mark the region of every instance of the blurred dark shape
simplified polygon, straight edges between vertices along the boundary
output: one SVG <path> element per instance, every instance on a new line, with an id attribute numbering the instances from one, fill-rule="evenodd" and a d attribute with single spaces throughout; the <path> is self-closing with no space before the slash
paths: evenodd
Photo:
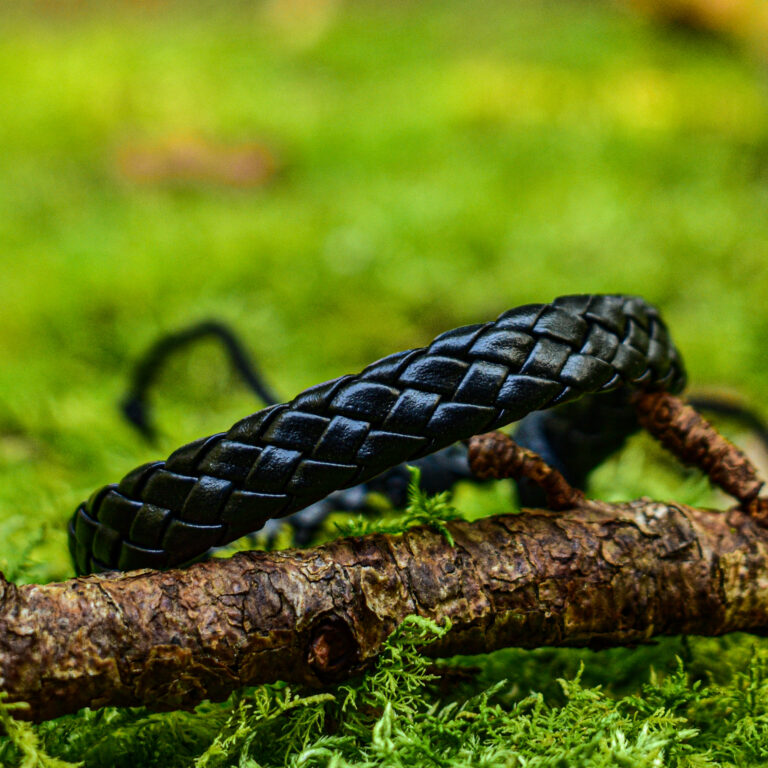
<path id="1" fill-rule="evenodd" d="M 221 342 L 233 367 L 249 388 L 267 405 L 275 404 L 280 400 L 265 382 L 257 368 L 252 362 L 236 334 L 223 323 L 216 320 L 206 320 L 176 332 L 165 335 L 156 341 L 137 363 L 132 373 L 129 391 L 121 402 L 121 409 L 127 420 L 137 428 L 146 439 L 152 441 L 157 435 L 150 416 L 148 402 L 149 391 L 168 357 L 175 352 L 201 339 L 212 338 Z"/>
<path id="2" fill-rule="evenodd" d="M 264 186 L 272 180 L 280 168 L 274 153 L 263 143 L 253 142 L 231 145 L 190 137 L 170 137 L 156 143 L 133 143 L 124 145 L 118 150 L 116 162 L 120 175 L 135 183 L 151 185 L 214 185 L 246 188 Z"/>
<path id="3" fill-rule="evenodd" d="M 530 413 L 517 423 L 514 433 L 515 442 L 522 447 L 534 451 L 550 466 L 560 472 L 569 484 L 578 489 L 586 489 L 588 475 L 609 457 L 620 450 L 630 436 L 639 429 L 634 409 L 629 407 L 629 392 L 624 388 L 608 393 L 583 397 L 573 402 L 552 409 Z M 541 507 L 547 503 L 543 490 L 528 478 L 522 477 L 517 481 L 520 505 L 527 507 Z"/>
<path id="4" fill-rule="evenodd" d="M 628 0 L 631 7 L 643 14 L 665 24 L 691 30 L 710 33 L 740 43 L 746 43 L 752 47 L 758 47 L 763 54 L 768 54 L 768 4 L 763 0 Z"/>

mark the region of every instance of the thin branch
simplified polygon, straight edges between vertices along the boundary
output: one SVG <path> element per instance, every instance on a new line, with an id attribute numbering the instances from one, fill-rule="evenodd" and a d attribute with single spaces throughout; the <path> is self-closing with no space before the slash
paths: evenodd
<path id="1" fill-rule="evenodd" d="M 698 412 L 678 398 L 665 392 L 639 392 L 633 399 L 641 426 L 653 435 L 683 463 L 696 466 L 706 473 L 713 484 L 717 485 L 726 493 L 739 500 L 746 508 L 756 499 L 763 485 L 755 468 L 742 452 L 714 429 Z"/>
<path id="2" fill-rule="evenodd" d="M 544 491 L 547 509 L 556 510 L 571 509 L 584 502 L 585 497 L 582 491 L 570 485 L 560 472 L 549 465 L 536 453 L 519 445 L 506 435 L 500 432 L 492 432 L 470 438 L 468 449 L 468 462 L 473 473 L 480 479 L 493 478 L 497 479 L 510 478 L 516 479 L 527 478 Z"/>

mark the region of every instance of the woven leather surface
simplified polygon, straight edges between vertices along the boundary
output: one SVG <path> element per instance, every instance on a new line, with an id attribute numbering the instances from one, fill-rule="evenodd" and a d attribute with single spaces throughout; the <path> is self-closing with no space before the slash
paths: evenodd
<path id="1" fill-rule="evenodd" d="M 165 568 L 190 562 L 214 546 L 220 546 L 262 527 L 267 520 L 288 515 L 315 502 L 335 490 L 359 484 L 400 463 L 422 457 L 468 437 L 519 420 L 528 413 L 574 400 L 586 393 L 606 392 L 624 386 L 681 390 L 686 380 L 683 365 L 655 308 L 639 298 L 607 295 L 562 296 L 550 304 L 534 304 L 512 309 L 493 322 L 459 328 L 440 335 L 427 347 L 401 352 L 375 362 L 356 375 L 344 376 L 308 389 L 288 403 L 271 406 L 240 421 L 227 432 L 198 440 L 175 451 L 167 460 L 140 466 L 115 485 L 105 486 L 78 508 L 70 523 L 70 545 L 78 572 L 146 567 Z"/>

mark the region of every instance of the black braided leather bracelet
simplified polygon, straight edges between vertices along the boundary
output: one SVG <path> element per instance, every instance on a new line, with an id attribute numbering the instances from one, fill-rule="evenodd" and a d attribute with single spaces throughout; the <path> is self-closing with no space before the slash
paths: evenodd
<path id="1" fill-rule="evenodd" d="M 129 473 L 119 484 L 105 486 L 78 508 L 70 523 L 70 546 L 78 572 L 146 567 L 165 568 L 190 562 L 208 551 L 262 527 L 269 519 L 286 516 L 320 500 L 334 490 L 359 484 L 402 462 L 417 459 L 476 434 L 516 421 L 533 411 L 572 401 L 584 395 L 632 387 L 657 388 L 677 392 L 685 386 L 683 364 L 656 309 L 639 298 L 616 295 L 562 296 L 551 303 L 527 305 L 502 314 L 496 321 L 454 329 L 436 338 L 428 347 L 397 353 L 374 363 L 357 375 L 347 375 L 305 390 L 290 402 L 271 406 L 238 422 L 229 431 L 198 440 L 175 451 L 167 460 L 144 465 Z"/>

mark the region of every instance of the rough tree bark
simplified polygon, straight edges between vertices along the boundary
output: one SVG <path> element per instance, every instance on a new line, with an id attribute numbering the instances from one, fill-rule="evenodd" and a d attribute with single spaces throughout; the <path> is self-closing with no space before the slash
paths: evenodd
<path id="1" fill-rule="evenodd" d="M 511 455 L 508 439 L 498 435 L 484 454 L 499 476 L 506 467 L 538 476 L 554 495 L 566 493 L 565 512 L 539 510 L 447 525 L 454 543 L 437 531 L 420 526 L 397 536 L 377 535 L 339 540 L 313 549 L 266 553 L 250 552 L 169 572 L 142 571 L 87 576 L 58 584 L 18 586 L 0 581 L 0 687 L 11 700 L 30 703 L 23 716 L 40 721 L 88 706 L 146 705 L 156 709 L 191 707 L 205 698 L 222 699 L 239 686 L 281 680 L 323 685 L 354 674 L 371 662 L 392 630 L 410 613 L 452 623 L 451 631 L 427 650 L 434 655 L 485 652 L 505 646 L 604 646 L 635 643 L 660 634 L 689 633 L 715 635 L 736 630 L 764 633 L 768 628 L 768 534 L 761 515 L 734 508 L 724 513 L 644 500 L 614 505 L 573 496 L 530 455 Z"/>

